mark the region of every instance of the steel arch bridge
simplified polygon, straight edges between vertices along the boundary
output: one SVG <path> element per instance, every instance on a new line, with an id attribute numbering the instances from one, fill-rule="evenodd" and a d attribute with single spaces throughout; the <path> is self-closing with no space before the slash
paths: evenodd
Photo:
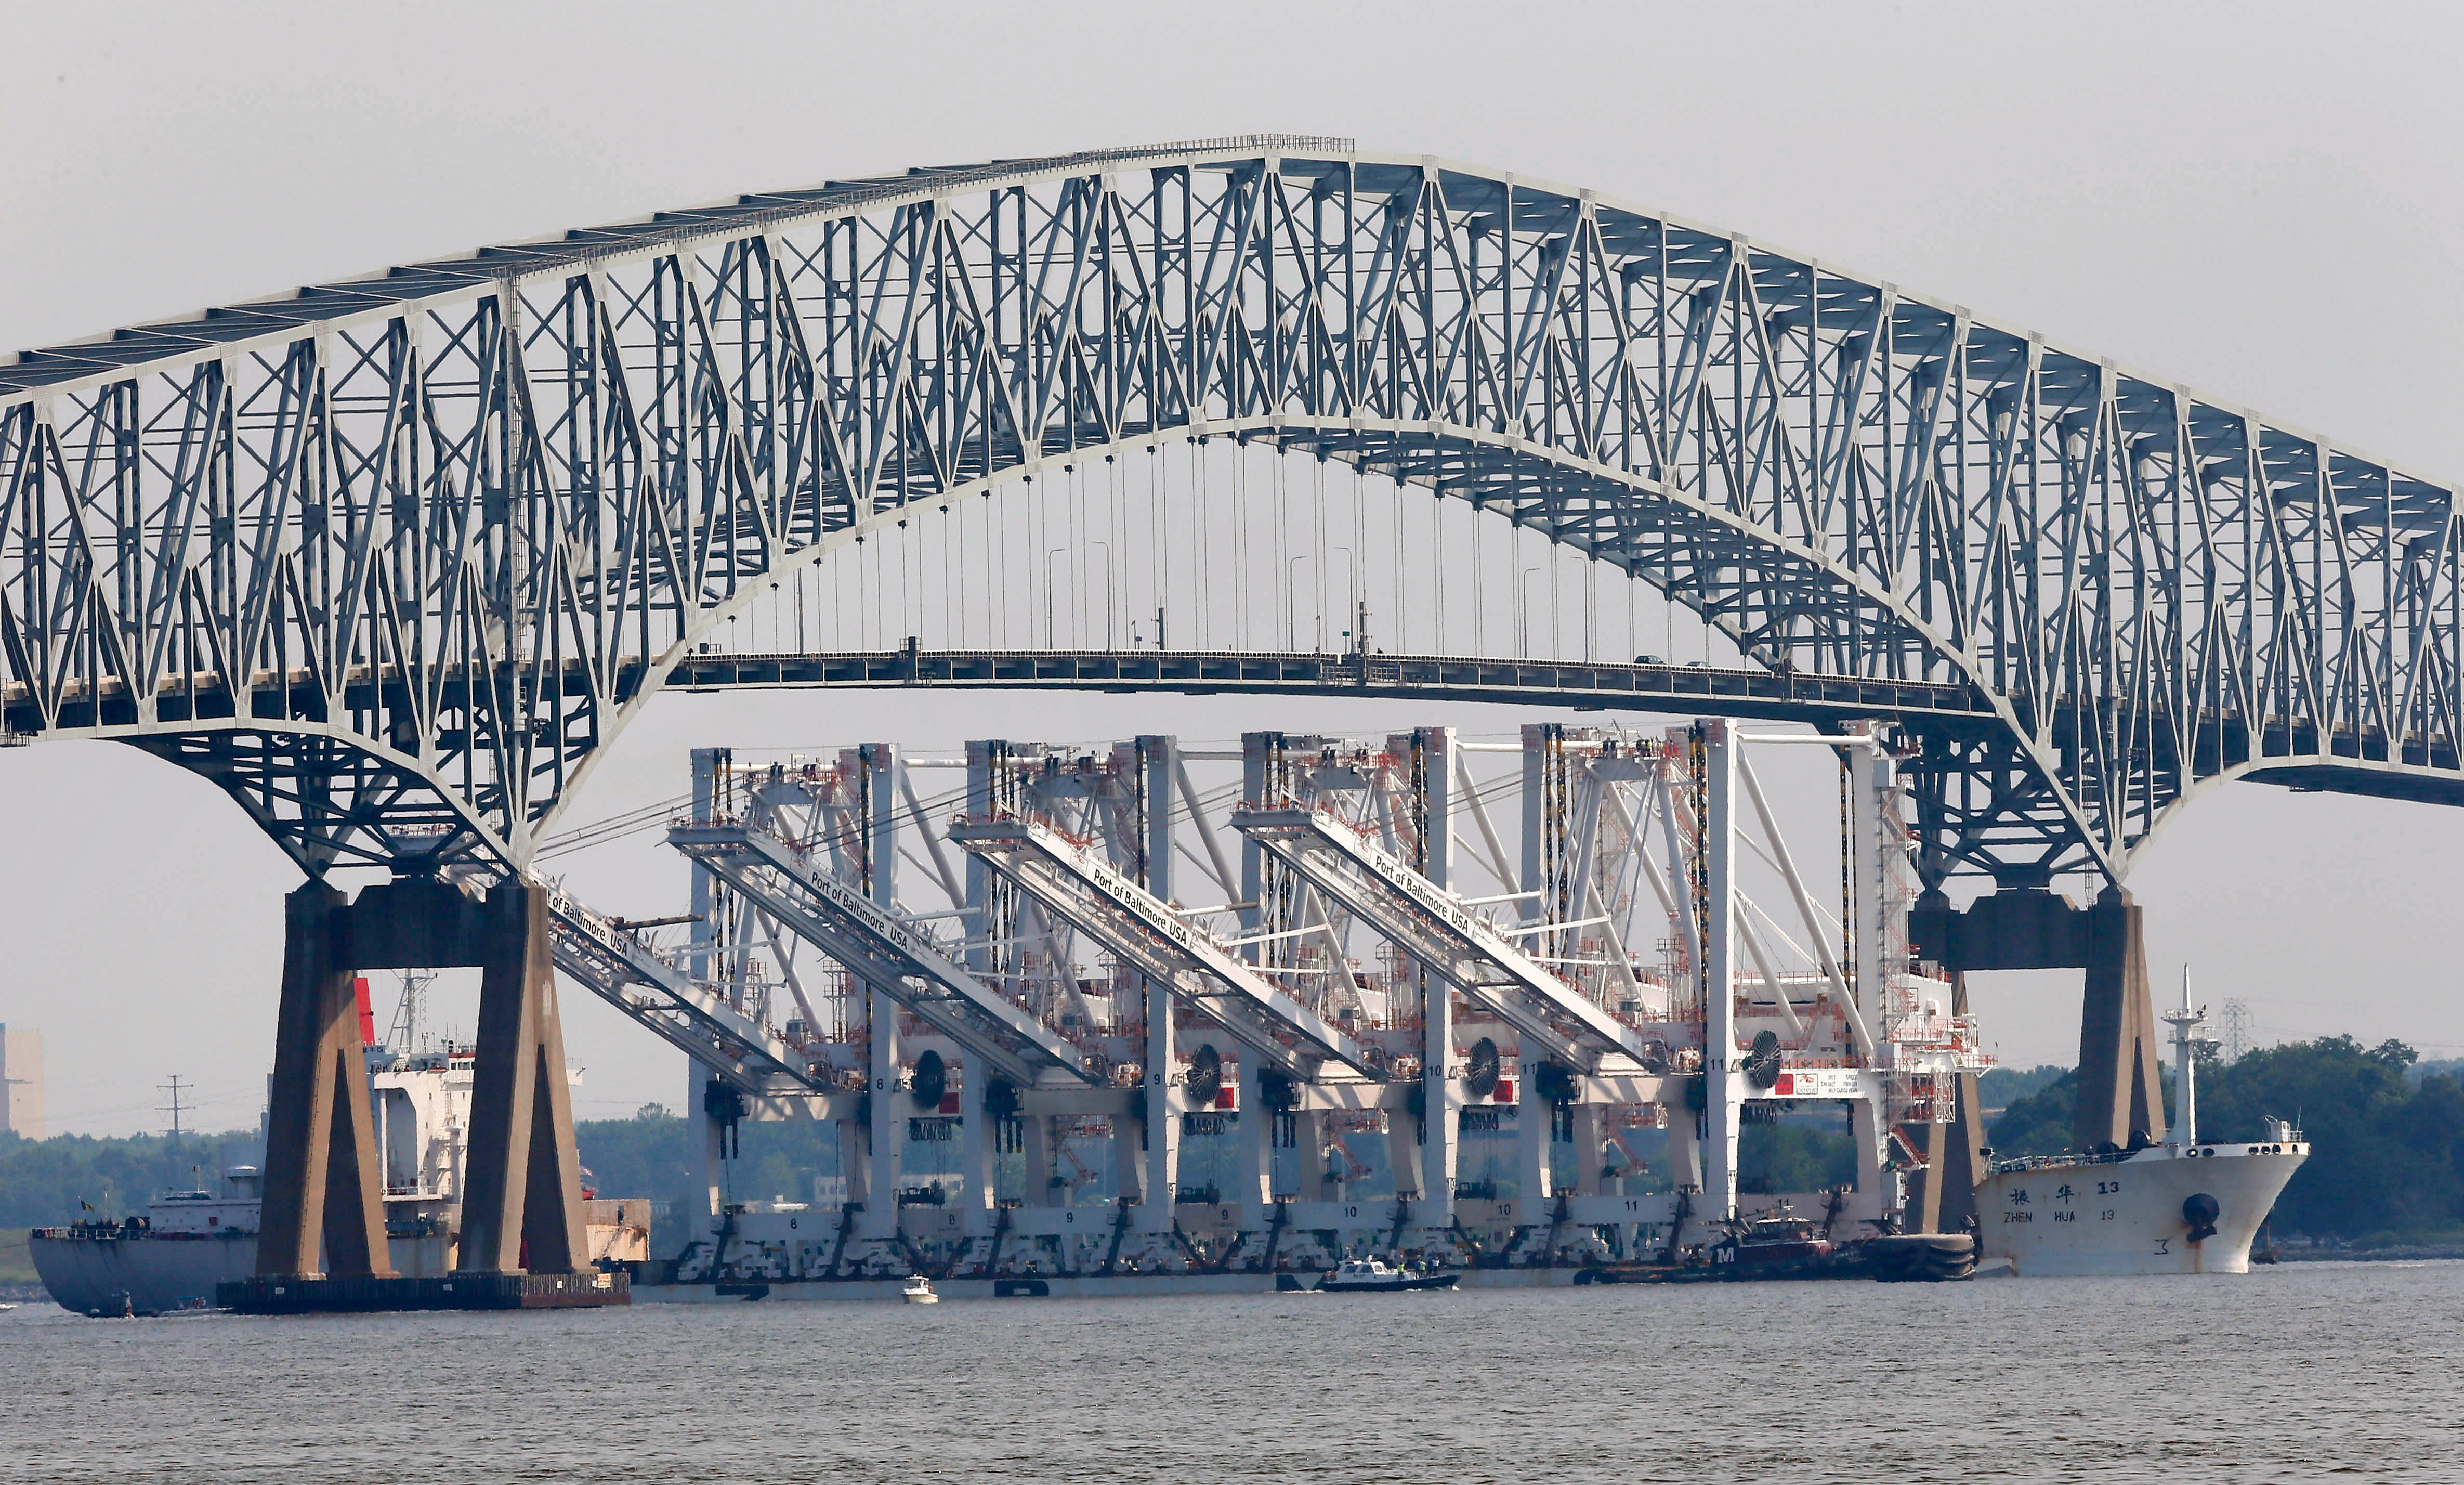
<path id="1" fill-rule="evenodd" d="M 783 672 L 713 678 L 712 639 L 766 582 L 928 505 L 1103 452 L 1222 435 L 1331 458 L 1463 499 L 1665 591 L 1766 668 L 1764 715 L 1840 716 L 1792 696 L 1870 696 L 1923 739 L 1925 875 L 1982 872 L 2012 887 L 2079 870 L 2109 874 L 2202 787 L 2233 778 L 2464 804 L 2464 600 L 2452 489 L 2026 333 L 1741 237 L 1574 189 L 1425 157 L 1359 153 L 1348 141 L 1264 135 L 920 170 L 729 202 L 429 263 L 21 355 L 0 369 L 0 702 L 11 738 L 117 738 L 213 778 L 305 868 L 452 860 L 517 873 L 593 755 L 682 664 L 707 683 L 797 683 Z M 1596 702 L 1599 689 L 1550 681 L 1513 694 Z"/>

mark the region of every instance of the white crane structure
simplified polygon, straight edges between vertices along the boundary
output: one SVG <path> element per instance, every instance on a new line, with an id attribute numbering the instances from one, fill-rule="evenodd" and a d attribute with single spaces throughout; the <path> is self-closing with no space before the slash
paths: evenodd
<path id="1" fill-rule="evenodd" d="M 671 947 L 561 906 L 560 964 L 692 1053 L 711 1195 L 676 1280 L 828 1285 L 926 1266 L 954 1278 L 1146 1282 L 1158 1274 L 1233 1283 L 1374 1250 L 1530 1275 L 1674 1251 L 1780 1203 L 1819 1208 L 1839 1233 L 1957 1218 L 1959 1199 L 1910 1191 L 1983 1056 L 1955 987 L 1908 943 L 1910 806 L 1887 731 L 1759 735 L 1709 719 L 1657 737 L 1550 722 L 1485 743 L 1433 726 L 1369 742 L 1258 731 L 1234 753 L 1149 735 L 1096 748 L 983 740 L 958 759 L 924 759 L 881 742 L 764 764 L 698 750 L 693 809 L 668 831 L 694 873 L 690 939 Z M 725 1128 L 749 1118 L 829 1120 L 843 1179 L 817 1208 L 754 1210 L 721 1201 Z M 1750 756 L 1811 743 L 1838 756 L 1844 860 L 1836 898 L 1793 853 Z M 1845 1109 L 1854 1176 L 1823 1191 L 1744 1189 L 1743 1128 Z M 964 770 L 959 788 L 918 792 L 925 769 Z"/>

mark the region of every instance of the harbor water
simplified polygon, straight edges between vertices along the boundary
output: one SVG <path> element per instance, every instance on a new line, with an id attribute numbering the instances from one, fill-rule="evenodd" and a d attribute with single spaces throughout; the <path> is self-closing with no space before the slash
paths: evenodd
<path id="1" fill-rule="evenodd" d="M 2142 1480 L 2464 1479 L 2464 1422 L 2451 1406 L 2464 1337 L 2464 1263 L 2290 1265 L 2236 1277 L 2051 1279 L 1894 1286 L 1850 1283 L 1105 1299 L 638 1307 L 592 1312 L 93 1321 L 33 1304 L 0 1319 L 0 1481 L 451 1480 L 1210 1481 L 1478 1482 Z"/>

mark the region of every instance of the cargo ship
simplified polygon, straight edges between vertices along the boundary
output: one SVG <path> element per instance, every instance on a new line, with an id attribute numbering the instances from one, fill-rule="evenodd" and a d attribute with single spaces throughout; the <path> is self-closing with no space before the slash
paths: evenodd
<path id="1" fill-rule="evenodd" d="M 2018 1276 L 2124 1275 L 2249 1272 L 2252 1243 L 2282 1190 L 2310 1153 L 2302 1133 L 2286 1119 L 2266 1119 L 2258 1141 L 2202 1141 L 2197 1138 L 2196 1064 L 2190 1032 L 2205 1017 L 2190 1007 L 2187 974 L 2182 1008 L 2164 1016 L 2175 1029 L 2178 1122 L 2169 1140 L 2119 1150 L 2004 1161 L 1994 1164 L 1977 1193 L 1979 1274 Z"/>
<path id="2" fill-rule="evenodd" d="M 38 1276 L 55 1302 L 74 1313 L 100 1317 L 148 1317 L 213 1308 L 218 1284 L 254 1275 L 262 1197 L 260 1172 L 239 1164 L 221 1171 L 221 1188 L 159 1192 L 143 1214 L 32 1230 L 28 1248 Z M 454 1267 L 474 1056 L 473 1049 L 449 1042 L 431 1045 L 417 1033 L 414 1008 L 395 1022 L 394 1046 L 376 1044 L 363 979 L 359 987 L 376 1141 L 385 1181 L 385 1213 L 390 1261 L 400 1275 L 443 1275 Z M 583 1174 L 589 1259 L 638 1263 L 649 1254 L 649 1202 L 595 1198 Z M 582 1074 L 568 1068 L 570 1084 L 580 1087 Z M 407 986 L 407 1003 L 415 1008 L 417 991 Z"/>

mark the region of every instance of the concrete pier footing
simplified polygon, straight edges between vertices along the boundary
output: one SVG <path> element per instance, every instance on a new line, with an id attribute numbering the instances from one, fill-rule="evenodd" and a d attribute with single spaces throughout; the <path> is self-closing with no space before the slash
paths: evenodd
<path id="1" fill-rule="evenodd" d="M 630 1303 L 630 1275 L 621 1270 L 612 1273 L 538 1274 L 460 1274 L 439 1276 L 337 1276 L 318 1278 L 263 1275 L 216 1286 L 216 1304 L 238 1313 L 257 1315 L 408 1311 L 590 1308 Z"/>

